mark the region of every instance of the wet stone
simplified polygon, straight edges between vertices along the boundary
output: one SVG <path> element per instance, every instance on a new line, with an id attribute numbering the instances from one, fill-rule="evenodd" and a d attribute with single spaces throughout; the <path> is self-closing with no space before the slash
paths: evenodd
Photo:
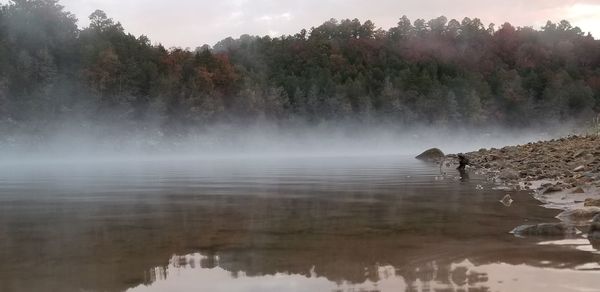
<path id="1" fill-rule="evenodd" d="M 564 211 L 557 216 L 560 220 L 571 222 L 584 222 L 591 221 L 596 215 L 600 214 L 600 207 L 592 206 L 588 206 L 590 207 L 585 207 L 577 209 L 568 210 Z"/>
<path id="2" fill-rule="evenodd" d="M 576 229 L 572 226 L 564 223 L 543 223 L 535 225 L 522 225 L 517 227 L 510 232 L 518 236 L 561 236 L 572 235 L 576 233 Z"/>
<path id="3" fill-rule="evenodd" d="M 574 189 L 571 193 L 576 194 L 581 194 L 586 192 L 580 187 L 578 187 Z"/>
<path id="4" fill-rule="evenodd" d="M 554 185 L 556 186 L 551 186 L 546 189 L 543 193 L 546 194 L 555 192 L 559 192 L 563 190 L 564 189 L 560 186 L 558 186 Z"/>
<path id="5" fill-rule="evenodd" d="M 584 205 L 584 206 L 589 207 L 593 206 L 598 207 L 600 207 L 600 199 L 593 199 L 589 198 L 585 200 Z"/>

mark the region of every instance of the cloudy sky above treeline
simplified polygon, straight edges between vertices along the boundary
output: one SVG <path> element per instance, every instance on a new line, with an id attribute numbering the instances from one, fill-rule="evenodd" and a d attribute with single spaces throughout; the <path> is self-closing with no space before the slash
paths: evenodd
<path id="1" fill-rule="evenodd" d="M 281 0 L 95 0 L 61 0 L 60 3 L 77 16 L 81 27 L 88 26 L 88 16 L 96 9 L 104 10 L 112 18 L 121 22 L 127 31 L 136 35 L 143 34 L 149 36 L 154 43 L 163 43 L 166 47 L 174 46 L 194 48 L 206 44 L 212 45 L 228 36 L 237 37 L 242 34 L 278 36 L 282 34 L 293 34 L 304 28 L 316 26 L 331 18 L 357 18 L 363 21 L 370 19 L 379 27 L 386 29 L 395 25 L 402 15 L 406 15 L 413 21 L 418 18 L 431 19 L 442 15 L 460 20 L 465 17 L 478 17 L 485 23 L 495 23 L 497 28 L 505 21 L 517 26 L 530 26 L 538 28 L 544 25 L 547 20 L 557 21 L 565 19 L 578 26 L 585 32 L 591 32 L 596 38 L 600 38 L 600 0 L 439 0 L 404 1 L 400 0 L 305 0 L 299 1 Z"/>

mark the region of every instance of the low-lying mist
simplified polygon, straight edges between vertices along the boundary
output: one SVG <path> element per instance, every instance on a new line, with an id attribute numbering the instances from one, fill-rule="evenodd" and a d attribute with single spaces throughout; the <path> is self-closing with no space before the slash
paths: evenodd
<path id="1" fill-rule="evenodd" d="M 116 129 L 97 128 L 77 129 L 63 129 L 37 136 L 25 134 L 13 135 L 0 140 L 0 163 L 30 163 L 64 161 L 75 162 L 196 159 L 231 159 L 254 158 L 262 159 L 300 157 L 398 155 L 414 156 L 431 147 L 438 147 L 446 153 L 454 153 L 474 151 L 483 148 L 497 147 L 520 144 L 565 135 L 570 132 L 568 127 L 559 128 L 549 127 L 542 129 L 466 128 L 461 128 L 421 126 L 417 127 L 372 126 L 351 124 L 343 126 L 335 125 L 283 127 L 269 124 L 241 125 L 227 125 L 223 124 L 189 132 L 184 135 L 168 135 L 158 130 L 120 131 Z"/>

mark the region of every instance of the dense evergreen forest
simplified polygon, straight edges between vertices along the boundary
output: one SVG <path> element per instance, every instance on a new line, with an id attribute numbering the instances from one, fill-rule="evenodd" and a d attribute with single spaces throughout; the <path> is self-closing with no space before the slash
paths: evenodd
<path id="1" fill-rule="evenodd" d="M 136 128 L 159 127 L 162 131 L 174 133 L 218 123 L 249 123 L 264 121 L 280 124 L 297 123 L 319 124 L 352 120 L 362 123 L 384 123 L 397 125 L 470 126 L 495 124 L 515 127 L 532 126 L 547 121 L 586 120 L 600 110 L 600 42 L 566 21 L 548 22 L 543 28 L 515 27 L 508 23 L 497 26 L 483 24 L 478 18 L 465 18 L 459 21 L 442 17 L 430 20 L 399 18 L 398 25 L 387 30 L 379 29 L 370 21 L 332 19 L 318 26 L 290 35 L 275 38 L 244 35 L 236 39 L 227 38 L 212 46 L 205 45 L 194 49 L 168 48 L 153 43 L 147 37 L 128 34 L 121 24 L 99 10 L 90 15 L 90 26 L 79 29 L 77 19 L 55 0 L 12 0 L 0 9 L 0 132 L 40 130 L 53 125 L 104 122 L 124 127 Z"/>

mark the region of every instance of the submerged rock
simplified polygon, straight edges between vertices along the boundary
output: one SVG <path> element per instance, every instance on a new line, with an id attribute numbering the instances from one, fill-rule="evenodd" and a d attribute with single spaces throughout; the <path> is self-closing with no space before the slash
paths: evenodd
<path id="1" fill-rule="evenodd" d="M 508 194 L 504 196 L 500 201 L 504 206 L 509 207 L 511 206 L 514 201 L 510 195 L 511 194 Z"/>
<path id="2" fill-rule="evenodd" d="M 576 234 L 577 231 L 575 227 L 564 223 L 543 223 L 535 225 L 522 225 L 515 228 L 510 232 L 518 236 L 563 236 Z"/>
<path id="3" fill-rule="evenodd" d="M 587 222 L 592 220 L 596 215 L 600 214 L 600 207 L 593 206 L 589 207 L 585 207 L 577 209 L 568 210 L 564 211 L 556 217 L 564 221 L 575 222 Z"/>
<path id="4" fill-rule="evenodd" d="M 429 149 L 414 158 L 424 161 L 431 162 L 435 162 L 441 160 L 446 156 L 444 154 L 440 149 L 436 148 L 433 148 Z"/>

